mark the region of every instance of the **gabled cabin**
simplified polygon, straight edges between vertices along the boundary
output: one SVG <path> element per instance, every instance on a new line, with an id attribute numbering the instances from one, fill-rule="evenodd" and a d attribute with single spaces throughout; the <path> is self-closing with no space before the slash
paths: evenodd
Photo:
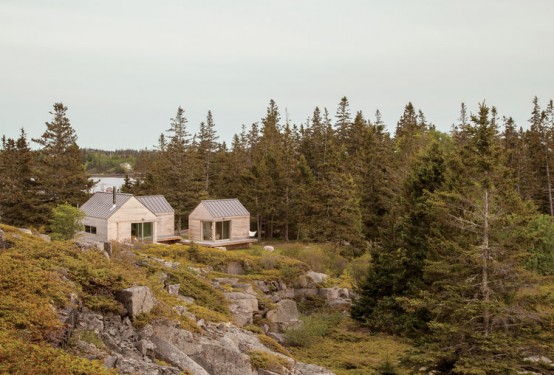
<path id="1" fill-rule="evenodd" d="M 143 242 L 147 243 L 170 242 L 180 240 L 180 236 L 175 236 L 174 227 L 174 210 L 163 196 L 159 195 L 134 197 L 132 194 L 97 192 L 80 207 L 85 215 L 83 222 L 85 231 L 80 234 L 80 238 L 86 241 L 92 241 L 107 242 L 111 241 L 124 242 Z"/>
<path id="2" fill-rule="evenodd" d="M 234 248 L 247 247 L 257 240 L 249 238 L 250 230 L 250 214 L 238 199 L 220 199 L 216 200 L 204 200 L 189 214 L 189 240 L 204 246 Z"/>

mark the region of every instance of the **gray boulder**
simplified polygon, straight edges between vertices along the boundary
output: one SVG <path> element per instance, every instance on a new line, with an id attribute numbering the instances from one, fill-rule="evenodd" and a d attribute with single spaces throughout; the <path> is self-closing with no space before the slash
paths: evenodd
<path id="1" fill-rule="evenodd" d="M 173 344 L 158 336 L 150 336 L 150 341 L 153 345 L 152 354 L 153 352 L 155 358 L 158 358 L 175 366 L 182 370 L 187 370 L 196 375 L 209 375 L 209 373 L 201 366 L 180 350 Z"/>
<path id="2" fill-rule="evenodd" d="M 157 302 L 152 293 L 150 289 L 146 286 L 133 286 L 135 287 L 128 288 L 118 293 L 117 298 L 124 306 L 132 318 L 140 314 L 145 313 L 149 313 L 156 304 Z"/>
<path id="3" fill-rule="evenodd" d="M 231 262 L 226 265 L 225 273 L 229 274 L 238 275 L 243 275 L 245 272 L 243 267 L 241 263 L 239 262 Z"/>
<path id="4" fill-rule="evenodd" d="M 297 362 L 294 367 L 291 373 L 293 375 L 335 375 L 334 373 L 327 369 L 319 366 Z"/>
<path id="5" fill-rule="evenodd" d="M 178 295 L 179 294 L 180 284 L 170 284 L 172 285 L 167 285 L 166 288 L 169 294 L 176 295 Z"/>
<path id="6" fill-rule="evenodd" d="M 306 273 L 306 277 L 311 280 L 314 284 L 319 285 L 323 283 L 327 280 L 329 276 L 323 273 L 318 273 L 313 271 L 309 271 Z"/>
<path id="7" fill-rule="evenodd" d="M 257 298 L 253 295 L 248 293 L 238 292 L 230 292 L 226 293 L 223 293 L 228 302 L 229 308 L 234 318 L 235 323 L 240 327 L 242 327 L 253 323 L 253 313 L 259 310 L 258 302 Z"/>
<path id="8" fill-rule="evenodd" d="M 277 308 L 274 310 L 270 310 L 265 317 L 269 320 L 271 329 L 273 331 L 281 332 L 289 328 L 296 327 L 301 324 L 297 307 L 296 302 L 292 300 L 282 300 L 277 303 Z"/>
<path id="9" fill-rule="evenodd" d="M 252 369 L 249 356 L 241 352 L 231 345 L 222 345 L 210 342 L 203 343 L 201 351 L 192 357 L 199 364 L 210 374 L 227 375 L 253 375 Z"/>

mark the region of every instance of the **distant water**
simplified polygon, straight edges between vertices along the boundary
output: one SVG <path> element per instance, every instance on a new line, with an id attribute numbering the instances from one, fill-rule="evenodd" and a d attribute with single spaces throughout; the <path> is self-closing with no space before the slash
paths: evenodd
<path id="1" fill-rule="evenodd" d="M 101 192 L 110 191 L 115 186 L 119 190 L 124 183 L 124 177 L 113 177 L 95 176 L 91 176 L 91 179 L 98 182 L 94 185 L 91 191 L 94 192 Z"/>

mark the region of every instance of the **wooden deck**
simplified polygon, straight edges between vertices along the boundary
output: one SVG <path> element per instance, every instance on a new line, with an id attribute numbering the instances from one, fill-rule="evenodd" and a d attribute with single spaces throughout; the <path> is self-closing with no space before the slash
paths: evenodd
<path id="1" fill-rule="evenodd" d="M 200 246 L 208 247 L 213 248 L 220 247 L 224 247 L 229 250 L 232 249 L 237 249 L 250 248 L 251 244 L 257 242 L 257 239 L 247 238 L 248 239 L 234 240 L 207 241 L 193 241 L 184 239 L 180 243 L 189 244 L 194 243 Z"/>
<path id="2" fill-rule="evenodd" d="M 166 243 L 171 244 L 178 243 L 182 241 L 182 237 L 180 236 L 166 236 L 162 237 L 158 237 L 157 240 L 158 243 Z"/>

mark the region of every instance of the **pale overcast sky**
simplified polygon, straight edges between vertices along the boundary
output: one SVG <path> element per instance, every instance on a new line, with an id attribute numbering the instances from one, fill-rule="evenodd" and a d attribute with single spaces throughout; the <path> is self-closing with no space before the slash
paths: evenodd
<path id="1" fill-rule="evenodd" d="M 191 131 L 195 132 L 208 110 L 212 110 L 220 138 L 229 141 L 244 123 L 248 126 L 263 117 L 269 100 L 274 98 L 284 115 L 286 107 L 292 124 L 304 122 L 316 106 L 327 107 L 333 116 L 341 96 L 348 96 L 352 111 L 361 110 L 370 118 L 378 108 L 392 133 L 407 101 L 411 101 L 441 130 L 448 131 L 458 117 L 460 103 L 465 102 L 472 111 L 482 99 L 497 107 L 500 114 L 514 117 L 518 125 L 526 127 L 533 96 L 537 95 L 543 105 L 554 96 L 554 0 L 475 0 L 455 1 L 433 0 L 356 0 L 334 1 L 319 0 L 237 1 L 52 0 L 46 1 L 0 0 L 0 133 L 15 138 L 23 126 L 30 137 L 40 137 L 54 102 L 61 101 L 69 107 L 68 115 L 79 136 L 79 146 L 109 149 L 153 147 L 180 105 L 185 109 Z"/>

